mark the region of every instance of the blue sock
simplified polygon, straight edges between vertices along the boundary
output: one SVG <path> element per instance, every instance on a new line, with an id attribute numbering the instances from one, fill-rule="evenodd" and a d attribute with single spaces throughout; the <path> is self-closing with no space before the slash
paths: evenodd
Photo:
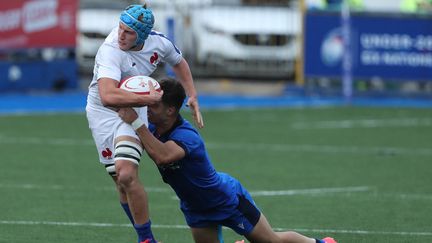
<path id="1" fill-rule="evenodd" d="M 146 239 L 150 239 L 151 241 L 151 243 L 156 243 L 157 241 L 155 240 L 151 230 L 151 223 L 150 219 L 147 223 L 143 224 L 134 224 L 134 227 L 138 235 L 138 243 L 139 243 L 146 240 Z"/>
<path id="2" fill-rule="evenodd" d="M 222 231 L 222 226 L 220 225 L 218 225 L 218 235 L 219 243 L 224 243 L 224 241 Z"/>
<path id="3" fill-rule="evenodd" d="M 129 207 L 128 203 L 122 203 L 120 202 L 121 205 L 129 219 L 132 224 L 133 226 L 134 224 L 134 220 Z"/>
<path id="4" fill-rule="evenodd" d="M 326 243 L 324 241 L 319 239 L 315 239 L 316 241 L 316 243 Z"/>

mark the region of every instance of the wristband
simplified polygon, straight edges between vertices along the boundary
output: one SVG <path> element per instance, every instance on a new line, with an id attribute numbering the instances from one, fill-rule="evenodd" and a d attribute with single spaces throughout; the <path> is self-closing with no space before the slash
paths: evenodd
<path id="1" fill-rule="evenodd" d="M 138 117 L 136 120 L 131 123 L 131 127 L 132 126 L 134 130 L 138 130 L 137 129 L 145 124 L 144 121 L 143 121 Z"/>

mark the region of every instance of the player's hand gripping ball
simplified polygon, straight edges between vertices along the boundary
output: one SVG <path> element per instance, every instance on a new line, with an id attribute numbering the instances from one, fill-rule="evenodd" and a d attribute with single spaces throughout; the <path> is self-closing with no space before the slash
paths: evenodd
<path id="1" fill-rule="evenodd" d="M 150 93 L 150 89 L 149 85 L 153 85 L 154 89 L 159 92 L 161 91 L 161 88 L 159 84 L 156 80 L 151 77 L 147 76 L 142 76 L 138 75 L 140 76 L 134 76 L 126 78 L 120 81 L 119 86 L 121 89 L 138 94 L 147 95 Z"/>

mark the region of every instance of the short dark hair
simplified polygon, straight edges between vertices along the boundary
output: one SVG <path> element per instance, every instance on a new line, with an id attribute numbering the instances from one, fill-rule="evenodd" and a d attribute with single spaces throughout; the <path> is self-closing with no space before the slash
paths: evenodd
<path id="1" fill-rule="evenodd" d="M 162 103 L 168 106 L 173 106 L 178 110 L 176 111 L 180 111 L 186 97 L 186 94 L 184 89 L 180 82 L 172 78 L 165 78 L 159 81 L 162 91 L 163 89 Z"/>

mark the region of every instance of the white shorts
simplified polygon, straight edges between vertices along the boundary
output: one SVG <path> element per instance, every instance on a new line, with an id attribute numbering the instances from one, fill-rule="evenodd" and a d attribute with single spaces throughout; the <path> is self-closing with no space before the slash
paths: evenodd
<path id="1" fill-rule="evenodd" d="M 114 155 L 115 139 L 120 136 L 128 136 L 133 137 L 139 140 L 139 138 L 132 127 L 128 124 L 122 121 L 117 112 L 104 107 L 97 107 L 90 105 L 86 105 L 86 113 L 90 129 L 98 151 L 99 159 L 102 164 L 114 164 Z M 142 107 L 138 108 L 134 108 L 143 122 L 148 126 L 147 111 L 147 107 Z"/>

